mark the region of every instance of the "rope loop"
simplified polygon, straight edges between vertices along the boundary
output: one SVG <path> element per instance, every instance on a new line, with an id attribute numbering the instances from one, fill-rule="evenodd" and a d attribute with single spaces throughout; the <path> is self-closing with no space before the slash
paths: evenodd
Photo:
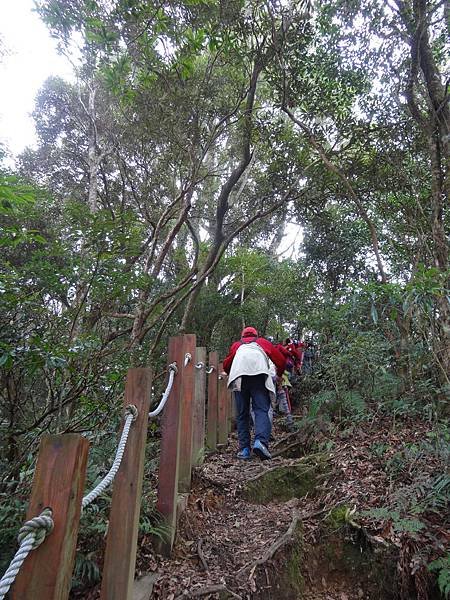
<path id="1" fill-rule="evenodd" d="M 186 367 L 192 359 L 192 355 L 190 353 L 186 353 L 185 355 L 184 366 Z"/>
<path id="2" fill-rule="evenodd" d="M 131 414 L 133 418 L 131 422 L 135 422 L 138 416 L 138 410 L 136 406 L 134 405 L 128 405 L 125 409 L 125 417 L 129 414 Z"/>
<path id="3" fill-rule="evenodd" d="M 52 518 L 52 509 L 48 507 L 43 509 L 40 515 L 37 516 L 24 523 L 19 532 L 17 540 L 20 546 L 24 540 L 28 535 L 33 534 L 34 538 L 32 549 L 36 548 L 43 542 L 47 535 L 51 533 L 54 527 L 54 522 Z"/>
<path id="4" fill-rule="evenodd" d="M 4 574 L 0 579 L 0 600 L 4 599 L 10 588 L 13 584 L 25 560 L 31 551 L 39 546 L 44 540 L 46 536 L 53 530 L 54 524 L 52 517 L 52 511 L 48 506 L 37 516 L 26 522 L 20 530 L 18 536 L 19 548 L 11 561 L 9 566 Z"/>
<path id="5" fill-rule="evenodd" d="M 205 365 L 205 363 L 201 361 L 195 365 L 196 370 L 197 369 L 200 369 L 204 367 Z"/>
<path id="6" fill-rule="evenodd" d="M 177 364 L 178 363 L 174 362 L 170 364 L 169 363 L 168 369 L 169 371 L 173 371 L 176 375 L 178 373 L 178 369 Z"/>
<path id="7" fill-rule="evenodd" d="M 206 369 L 206 373 L 209 374 L 210 374 L 215 370 L 215 366 L 213 365 L 211 365 L 209 369 Z"/>

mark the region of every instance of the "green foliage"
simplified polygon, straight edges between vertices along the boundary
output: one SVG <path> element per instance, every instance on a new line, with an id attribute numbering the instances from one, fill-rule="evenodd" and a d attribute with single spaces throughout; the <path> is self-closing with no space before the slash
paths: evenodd
<path id="1" fill-rule="evenodd" d="M 450 597 L 450 554 L 448 551 L 447 554 L 429 563 L 428 567 L 430 571 L 438 573 L 438 581 L 439 589 L 446 599 Z"/>
<path id="2" fill-rule="evenodd" d="M 99 582 L 101 578 L 99 568 L 97 563 L 93 558 L 94 552 L 89 552 L 85 554 L 78 552 L 75 558 L 75 563 L 71 586 L 73 591 L 82 588 L 92 586 Z"/>
<path id="3" fill-rule="evenodd" d="M 23 523 L 27 502 L 25 499 L 18 499 L 16 485 L 9 484 L 1 484 L 2 488 L 7 490 L 7 492 L 0 492 L 0 573 L 4 573 L 18 547 L 17 538 L 18 532 Z"/>
<path id="4" fill-rule="evenodd" d="M 114 449 L 124 376 L 129 366 L 152 364 L 158 374 L 166 368 L 167 334 L 178 334 L 190 288 L 207 263 L 223 256 L 202 286 L 189 322 L 199 344 L 224 355 L 244 323 L 277 338 L 310 336 L 321 350 L 317 364 L 300 382 L 302 402 L 309 404 L 309 419 L 329 418 L 351 431 L 361 420 L 387 414 L 395 419 L 419 415 L 436 424 L 449 403 L 447 296 L 449 273 L 437 260 L 439 226 L 445 231 L 449 215 L 437 205 L 435 189 L 446 176 L 431 171 L 429 135 L 405 107 L 403 86 L 410 74 L 411 41 L 407 36 L 418 27 L 378 1 L 317 3 L 309 20 L 310 3 L 186 1 L 178 2 L 76 0 L 38 0 L 37 10 L 67 53 L 76 34 L 81 58 L 77 86 L 52 77 L 38 94 L 34 116 L 39 144 L 19 157 L 17 171 L 0 170 L 0 380 L 0 464 L 5 480 L 29 480 L 41 432 L 81 431 L 93 441 L 88 472 L 89 488 L 108 470 Z M 448 428 L 431 437 L 393 453 L 376 441 L 371 450 L 393 479 L 405 480 L 387 509 L 397 533 L 420 534 L 423 514 L 444 511 L 449 482 L 440 472 L 407 479 L 415 464 L 427 458 L 448 458 Z M 109 492 L 83 515 L 82 551 L 76 565 L 76 586 L 90 585 L 98 579 L 98 558 L 87 540 L 101 542 L 106 526 Z M 444 7 L 431 1 L 430 36 L 430 55 L 438 74 L 444 62 Z M 20 493 L 16 504 L 0 509 L 3 551 L 10 552 L 23 509 Z M 302 227 L 304 237 L 298 259 L 279 258 L 279 242 L 292 222 Z M 140 523 L 145 534 L 166 535 L 154 512 L 154 491 L 147 490 Z M 431 99 L 420 69 L 413 81 L 414 93 L 425 120 L 427 106 L 441 106 L 445 117 L 445 99 Z M 249 110 L 249 82 L 260 68 L 254 109 Z M 283 102 L 304 126 L 299 128 L 279 110 Z M 148 444 L 158 443 L 158 423 L 151 423 Z M 156 452 L 146 462 L 149 479 L 156 467 Z M 222 204 L 223 196 L 231 173 L 237 180 Z M 381 276 L 374 249 L 384 264 L 386 277 Z M 155 395 L 165 386 L 163 376 L 155 382 Z"/>
<path id="5" fill-rule="evenodd" d="M 419 532 L 426 530 L 426 517 L 433 513 L 444 515 L 450 501 L 450 476 L 444 472 L 432 475 L 424 475 L 419 473 L 416 479 L 410 483 L 403 484 L 398 481 L 403 470 L 410 470 L 414 460 L 420 460 L 416 455 L 414 459 L 396 454 L 394 460 L 385 466 L 393 479 L 398 480 L 396 490 L 392 495 L 390 506 L 374 508 L 363 512 L 364 516 L 380 521 L 390 520 L 394 531 L 401 533 L 407 533 L 414 537 L 418 537 Z"/>
<path id="6" fill-rule="evenodd" d="M 361 514 L 379 520 L 391 520 L 394 530 L 399 533 L 407 533 L 414 534 L 419 532 L 424 528 L 424 524 L 414 517 L 404 518 L 401 515 L 399 511 L 381 507 L 383 508 L 376 508 L 365 511 Z"/>

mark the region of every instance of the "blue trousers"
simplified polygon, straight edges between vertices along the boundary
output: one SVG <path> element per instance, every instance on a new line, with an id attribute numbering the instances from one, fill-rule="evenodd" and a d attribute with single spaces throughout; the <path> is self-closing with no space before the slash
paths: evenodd
<path id="1" fill-rule="evenodd" d="M 240 449 L 246 448 L 251 446 L 250 432 L 250 407 L 253 410 L 255 423 L 255 440 L 259 440 L 268 448 L 271 431 L 271 423 L 269 417 L 269 409 L 271 405 L 269 392 L 265 386 L 266 374 L 261 374 L 252 376 L 242 376 L 241 391 L 234 391 L 237 415 L 237 429 Z"/>

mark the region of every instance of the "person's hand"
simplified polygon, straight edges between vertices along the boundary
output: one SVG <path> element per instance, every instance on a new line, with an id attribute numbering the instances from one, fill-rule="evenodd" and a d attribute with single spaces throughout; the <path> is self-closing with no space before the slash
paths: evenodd
<path id="1" fill-rule="evenodd" d="M 221 377 L 223 378 L 227 378 L 228 376 L 228 374 L 224 371 L 223 370 L 220 374 Z"/>

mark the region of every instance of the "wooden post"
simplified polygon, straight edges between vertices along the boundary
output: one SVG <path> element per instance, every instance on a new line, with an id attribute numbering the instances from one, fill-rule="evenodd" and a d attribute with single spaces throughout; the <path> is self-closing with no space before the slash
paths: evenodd
<path id="1" fill-rule="evenodd" d="M 227 379 L 221 375 L 223 368 L 223 364 L 221 361 L 218 368 L 219 372 L 218 391 L 218 436 L 217 443 L 222 445 L 227 443 L 228 433 L 228 425 L 227 421 L 228 407 Z"/>
<path id="2" fill-rule="evenodd" d="M 192 466 L 202 464 L 204 456 L 205 434 L 205 406 L 206 384 L 206 348 L 202 347 L 197 347 L 195 361 L 196 364 L 203 363 L 203 367 L 195 370 L 195 389 L 194 404 L 193 423 L 192 446 Z"/>
<path id="3" fill-rule="evenodd" d="M 217 447 L 217 430 L 218 408 L 218 352 L 209 352 L 209 368 L 214 367 L 213 371 L 208 374 L 208 396 L 207 419 L 207 446 L 210 451 L 215 451 Z"/>
<path id="4" fill-rule="evenodd" d="M 168 355 L 168 364 L 176 362 L 179 371 L 175 376 L 172 389 L 163 412 L 161 443 L 158 482 L 158 497 L 156 509 L 162 516 L 168 531 L 167 539 L 154 538 L 154 543 L 157 550 L 166 556 L 170 555 L 174 540 L 176 527 L 178 491 L 179 451 L 180 405 L 184 359 L 183 346 L 183 336 L 169 338 Z"/>
<path id="5" fill-rule="evenodd" d="M 125 389 L 124 407 L 135 405 L 138 411 L 138 416 L 131 426 L 122 462 L 114 481 L 102 580 L 101 600 L 131 600 L 133 588 L 142 487 L 148 419 L 151 395 L 152 376 L 150 368 L 135 368 L 128 371 Z"/>
<path id="6" fill-rule="evenodd" d="M 180 450 L 179 469 L 179 484 L 178 491 L 181 493 L 189 493 L 191 484 L 192 458 L 192 435 L 193 415 L 195 374 L 196 338 L 195 334 L 187 334 L 183 336 L 183 347 L 184 355 L 191 354 L 191 359 L 185 367 L 183 362 L 182 389 L 181 406 Z"/>
<path id="7" fill-rule="evenodd" d="M 46 506 L 53 510 L 54 529 L 40 546 L 29 554 L 17 576 L 11 595 L 12 600 L 66 600 L 69 595 L 75 556 L 82 497 L 84 488 L 89 444 L 88 440 L 77 434 L 47 435 L 42 437 L 34 478 L 30 502 L 27 514 L 27 520 L 39 515 Z"/>

